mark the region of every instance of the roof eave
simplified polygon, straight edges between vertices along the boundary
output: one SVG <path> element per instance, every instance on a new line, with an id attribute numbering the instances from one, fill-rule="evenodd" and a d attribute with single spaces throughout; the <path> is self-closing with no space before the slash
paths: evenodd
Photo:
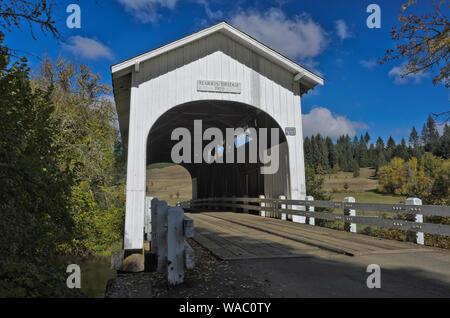
<path id="1" fill-rule="evenodd" d="M 321 77 L 308 70 L 284 56 L 241 31 L 224 22 L 221 22 L 217 24 L 165 45 L 153 50 L 116 64 L 111 66 L 111 72 L 114 78 L 116 78 L 131 72 L 132 68 L 136 63 L 140 63 L 177 48 L 190 42 L 200 39 L 217 31 L 222 31 L 240 39 L 263 53 L 268 57 L 276 61 L 292 72 L 295 75 L 300 72 L 316 85 L 318 84 L 323 85 L 325 81 Z"/>

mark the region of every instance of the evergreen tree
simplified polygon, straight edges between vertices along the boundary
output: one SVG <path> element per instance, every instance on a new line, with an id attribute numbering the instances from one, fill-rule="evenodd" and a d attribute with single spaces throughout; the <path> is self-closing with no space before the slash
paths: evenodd
<path id="1" fill-rule="evenodd" d="M 312 150 L 311 142 L 309 137 L 306 137 L 304 140 L 304 151 L 305 165 L 311 167 L 313 167 Z"/>
<path id="2" fill-rule="evenodd" d="M 368 167 L 369 165 L 369 159 L 367 145 L 365 141 L 361 135 L 361 138 L 358 149 L 358 162 L 360 167 Z"/>
<path id="3" fill-rule="evenodd" d="M 445 158 L 448 159 L 450 159 L 450 126 L 449 126 L 446 124 L 445 124 L 443 132 L 443 134 L 440 138 L 440 155 Z"/>
<path id="4" fill-rule="evenodd" d="M 385 156 L 386 154 L 386 158 L 389 162 L 393 157 L 394 153 L 396 145 L 396 144 L 392 136 L 390 136 L 387 143 L 386 147 Z"/>
<path id="5" fill-rule="evenodd" d="M 376 165 L 375 165 L 377 172 L 379 168 L 387 164 L 388 163 L 385 156 L 383 152 L 380 152 L 377 154 Z"/>
<path id="6" fill-rule="evenodd" d="M 384 150 L 384 143 L 381 137 L 378 137 L 377 141 L 376 142 L 376 147 L 377 153 L 383 152 Z"/>
<path id="7" fill-rule="evenodd" d="M 366 132 L 364 138 L 365 143 L 368 144 L 370 140 L 370 134 L 369 136 L 368 132 Z"/>
<path id="8" fill-rule="evenodd" d="M 413 126 L 409 137 L 409 145 L 414 148 L 419 147 L 419 144 L 420 140 L 417 132 L 415 126 Z"/>
<path id="9" fill-rule="evenodd" d="M 327 137 L 325 142 L 326 144 L 328 155 L 328 160 L 329 168 L 332 169 L 338 164 L 338 157 L 336 148 L 332 141 L 330 137 Z"/>
<path id="10" fill-rule="evenodd" d="M 436 124 L 433 118 L 429 114 L 426 125 L 425 123 L 422 130 L 422 137 L 424 148 L 426 152 L 432 152 L 433 154 L 439 151 L 439 134 L 436 127 Z"/>
<path id="11" fill-rule="evenodd" d="M 316 162 L 316 172 L 319 166 L 322 171 L 323 173 L 323 169 L 327 169 L 329 165 L 328 164 L 328 154 L 327 147 L 323 138 L 319 133 L 315 138 L 316 148 L 316 154 L 315 158 Z"/>
<path id="12" fill-rule="evenodd" d="M 352 167 L 353 177 L 358 177 L 360 174 L 360 168 L 358 164 L 357 160 L 353 160 Z"/>
<path id="13" fill-rule="evenodd" d="M 374 145 L 373 142 L 370 146 L 368 151 L 369 163 L 370 166 L 375 167 L 376 165 L 377 153 Z"/>
<path id="14" fill-rule="evenodd" d="M 400 144 L 396 146 L 394 153 L 394 156 L 397 157 L 404 159 L 406 162 L 409 158 L 409 155 L 407 145 L 406 147 L 406 142 L 404 138 L 403 137 Z"/>

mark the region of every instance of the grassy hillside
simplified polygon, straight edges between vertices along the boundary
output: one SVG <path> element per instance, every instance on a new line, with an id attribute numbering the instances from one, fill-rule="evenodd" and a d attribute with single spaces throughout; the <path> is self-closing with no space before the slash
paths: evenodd
<path id="1" fill-rule="evenodd" d="M 167 164 L 162 164 L 158 163 L 147 167 L 147 178 L 146 182 L 147 186 L 147 196 L 155 197 L 161 200 L 165 200 L 171 207 L 177 203 L 175 202 L 189 200 L 192 198 L 192 187 L 190 175 L 188 171 L 179 165 Z"/>
<path id="2" fill-rule="evenodd" d="M 377 193 L 377 188 L 378 182 L 375 176 L 375 169 L 371 168 L 361 168 L 359 177 L 354 178 L 352 172 L 337 172 L 339 173 L 325 175 L 324 189 L 330 193 L 331 193 L 333 201 L 343 201 L 346 196 L 355 196 L 356 202 L 379 203 L 404 203 L 406 198 L 401 196 L 388 195 Z M 348 184 L 348 188 L 346 191 L 343 185 Z"/>

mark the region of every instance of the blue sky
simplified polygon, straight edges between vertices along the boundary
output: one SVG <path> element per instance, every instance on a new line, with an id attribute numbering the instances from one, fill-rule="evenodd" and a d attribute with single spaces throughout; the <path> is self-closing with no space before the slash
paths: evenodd
<path id="1" fill-rule="evenodd" d="M 9 47 L 29 52 L 41 57 L 45 52 L 54 58 L 60 55 L 89 64 L 101 77 L 103 82 L 111 84 L 110 65 L 155 48 L 223 20 L 252 35 L 271 47 L 325 77 L 325 86 L 317 88 L 302 98 L 302 112 L 304 116 L 304 131 L 306 135 L 317 132 L 334 137 L 343 133 L 358 134 L 368 131 L 373 139 L 380 136 L 386 140 L 391 134 L 397 142 L 403 137 L 407 138 L 413 124 L 420 131 L 430 112 L 441 112 L 449 110 L 449 91 L 442 85 L 434 86 L 431 82 L 432 74 L 422 74 L 401 79 L 398 75 L 402 61 L 380 65 L 375 62 L 383 56 L 385 51 L 395 45 L 390 38 L 391 27 L 396 23 L 400 7 L 405 0 L 348 0 L 344 1 L 328 0 L 228 1 L 210 0 L 80 0 L 56 1 L 55 18 L 63 38 L 60 42 L 34 28 L 38 39 L 34 41 L 26 27 L 6 33 L 6 42 Z M 81 29 L 69 29 L 66 25 L 66 6 L 75 2 L 81 7 Z M 381 29 L 369 29 L 366 24 L 367 17 L 366 8 L 371 3 L 377 3 L 381 9 Z M 420 12 L 429 11 L 428 2 L 420 2 L 414 9 Z M 40 60 L 28 54 L 31 67 L 36 67 Z"/>

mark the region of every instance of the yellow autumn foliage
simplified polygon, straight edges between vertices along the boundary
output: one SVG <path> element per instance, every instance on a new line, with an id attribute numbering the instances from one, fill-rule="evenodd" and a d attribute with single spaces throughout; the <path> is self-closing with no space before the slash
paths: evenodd
<path id="1" fill-rule="evenodd" d="M 434 156 L 430 153 L 426 153 L 419 159 L 413 157 L 407 162 L 400 158 L 395 157 L 388 165 L 379 168 L 378 175 L 378 190 L 383 193 L 390 193 L 400 195 L 416 196 L 422 198 L 440 194 L 445 196 L 448 192 L 450 169 L 450 160 L 445 160 L 439 157 Z"/>

